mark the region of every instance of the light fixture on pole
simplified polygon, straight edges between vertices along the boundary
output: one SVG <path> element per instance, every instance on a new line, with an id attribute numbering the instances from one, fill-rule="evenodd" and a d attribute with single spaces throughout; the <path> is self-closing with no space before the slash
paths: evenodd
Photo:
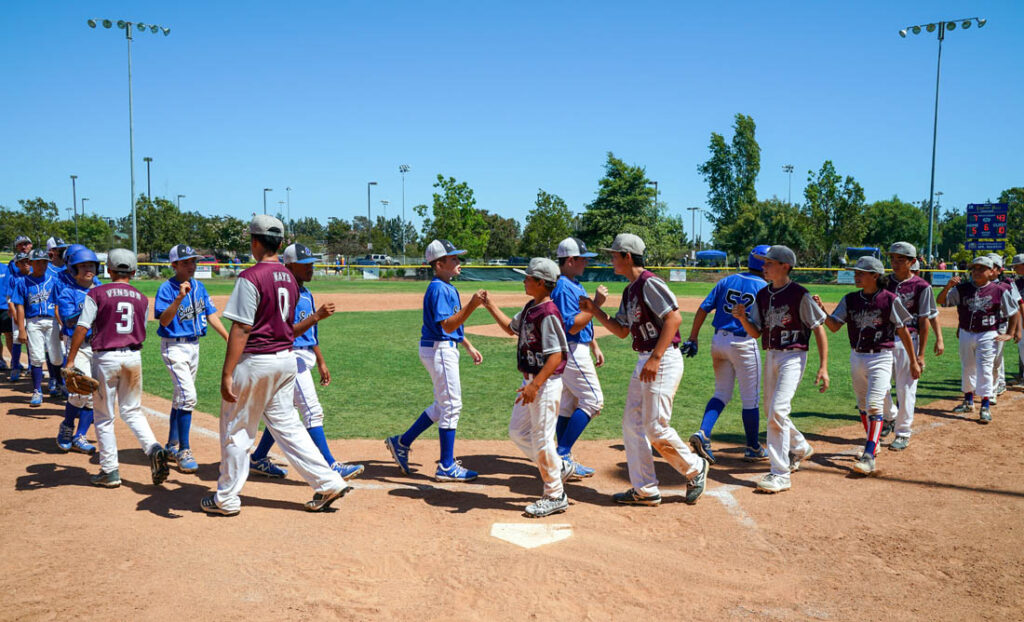
<path id="1" fill-rule="evenodd" d="M 267 214 L 266 195 L 267 192 L 273 191 L 273 189 L 271 188 L 264 188 L 263 191 L 263 212 L 265 216 Z"/>
<path id="2" fill-rule="evenodd" d="M 371 181 L 367 183 L 367 210 L 368 232 L 368 250 L 372 250 L 372 231 L 371 208 L 370 206 L 371 202 L 371 186 L 377 185 L 377 181 Z"/>
<path id="3" fill-rule="evenodd" d="M 785 164 L 782 168 L 784 172 L 788 174 L 788 188 L 787 203 L 791 205 L 791 188 L 792 174 L 794 170 L 794 166 L 790 164 Z"/>
<path id="4" fill-rule="evenodd" d="M 91 199 L 84 197 L 83 197 L 81 201 L 81 215 L 84 217 L 86 213 L 85 202 Z M 77 236 L 77 230 L 76 232 L 76 238 Z"/>
<path id="5" fill-rule="evenodd" d="M 290 198 L 291 186 L 286 187 L 286 210 L 287 214 L 286 215 L 288 222 L 286 225 L 286 229 L 290 232 L 291 223 L 290 218 Z"/>
<path id="6" fill-rule="evenodd" d="M 935 167 L 937 136 L 937 119 L 938 111 L 942 45 L 946 31 L 955 31 L 958 21 L 962 29 L 968 29 L 974 22 L 980 29 L 987 23 L 986 19 L 975 17 L 946 21 L 942 21 L 921 25 L 910 26 L 900 30 L 898 34 L 903 38 L 907 37 L 908 31 L 916 35 L 920 34 L 923 28 L 929 33 L 937 31 L 938 49 L 933 127 L 933 136 L 930 183 L 928 237 L 928 249 L 927 262 L 933 261 L 934 206 Z"/>
<path id="7" fill-rule="evenodd" d="M 176 202 L 178 210 L 180 211 L 180 199 L 186 197 L 186 195 L 182 194 L 178 194 L 177 196 L 177 200 Z"/>
<path id="8" fill-rule="evenodd" d="M 116 24 L 117 28 L 125 31 L 128 54 L 128 99 L 129 121 L 130 173 L 130 183 L 131 199 L 130 203 L 132 218 L 132 250 L 137 254 L 137 220 L 135 200 L 134 154 L 132 93 L 131 72 L 131 61 L 132 27 L 135 26 L 140 33 L 148 30 L 154 34 L 161 32 L 166 36 L 170 34 L 170 28 L 157 25 L 118 20 Z M 110 19 L 88 19 L 87 24 L 92 28 L 96 28 L 98 23 L 109 30 L 114 24 Z"/>
<path id="9" fill-rule="evenodd" d="M 405 227 L 405 175 L 411 170 L 409 165 L 405 164 L 399 165 L 399 171 L 402 176 L 402 220 L 401 237 L 403 260 L 404 265 L 406 262 Z"/>
<path id="10" fill-rule="evenodd" d="M 150 168 L 153 157 L 145 157 L 142 159 L 146 162 L 147 174 L 147 201 L 151 206 L 152 204 L 151 185 Z"/>
<path id="11" fill-rule="evenodd" d="M 77 175 L 70 175 L 72 181 L 73 193 L 73 207 L 74 213 L 75 231 L 75 235 L 76 243 L 78 243 L 78 227 L 77 208 L 76 185 Z"/>

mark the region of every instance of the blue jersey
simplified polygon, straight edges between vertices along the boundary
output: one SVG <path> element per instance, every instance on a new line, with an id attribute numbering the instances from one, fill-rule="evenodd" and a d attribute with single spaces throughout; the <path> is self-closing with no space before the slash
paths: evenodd
<path id="1" fill-rule="evenodd" d="M 714 311 L 713 326 L 716 330 L 723 330 L 731 332 L 739 336 L 746 336 L 746 332 L 739 320 L 731 315 L 734 304 L 743 303 L 748 309 L 754 305 L 756 294 L 768 284 L 762 277 L 748 273 L 731 275 L 718 281 L 699 307 L 707 313 Z"/>
<path id="2" fill-rule="evenodd" d="M 11 277 L 7 267 L 0 264 L 0 304 L 1 310 L 6 310 L 7 299 L 9 298 L 10 292 L 10 285 L 13 280 Z"/>
<path id="3" fill-rule="evenodd" d="M 563 275 L 559 277 L 550 295 L 552 301 L 556 304 L 562 317 L 566 338 L 569 343 L 576 343 L 589 344 L 593 339 L 594 331 L 592 322 L 588 322 L 577 334 L 573 334 L 569 331 L 574 324 L 576 316 L 580 313 L 579 300 L 580 296 L 586 296 L 587 294 L 583 286 L 576 281 Z"/>
<path id="4" fill-rule="evenodd" d="M 436 341 L 453 341 L 457 343 L 462 342 L 464 338 L 464 329 L 461 324 L 454 332 L 445 332 L 441 327 L 441 322 L 461 310 L 461 303 L 458 292 L 453 285 L 435 277 L 428 286 L 423 299 L 423 324 L 421 334 L 421 345 L 429 347 Z"/>
<path id="5" fill-rule="evenodd" d="M 167 326 L 160 325 L 157 332 L 159 336 L 166 338 L 198 338 L 206 335 L 208 323 L 207 316 L 217 312 L 203 284 L 194 278 L 190 280 L 191 289 L 181 302 L 175 315 Z M 158 321 L 164 311 L 169 308 L 177 297 L 181 283 L 173 277 L 166 281 L 159 287 L 155 297 L 154 306 L 155 317 Z"/>
<path id="6" fill-rule="evenodd" d="M 298 323 L 312 315 L 315 311 L 315 305 L 313 297 L 310 291 L 304 287 L 300 287 L 299 294 L 299 299 L 295 308 L 294 324 L 297 325 Z M 295 338 L 293 347 L 297 348 L 302 347 L 309 347 L 318 345 L 318 326 L 315 322 L 308 330 L 301 335 Z"/>
<path id="7" fill-rule="evenodd" d="M 50 295 L 55 280 L 52 276 L 46 275 L 41 277 L 25 276 L 19 279 L 14 285 L 10 298 L 14 304 L 23 305 L 25 318 L 44 317 L 53 317 L 54 311 L 54 305 Z"/>
<path id="8" fill-rule="evenodd" d="M 56 301 L 56 305 L 61 321 L 61 333 L 69 337 L 73 334 L 89 288 L 82 288 L 76 282 L 61 288 Z M 92 328 L 87 331 L 87 338 L 92 336 Z"/>

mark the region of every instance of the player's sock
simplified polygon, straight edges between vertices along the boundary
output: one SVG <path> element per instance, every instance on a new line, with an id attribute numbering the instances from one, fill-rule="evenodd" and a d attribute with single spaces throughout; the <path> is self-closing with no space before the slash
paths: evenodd
<path id="1" fill-rule="evenodd" d="M 440 458 L 441 466 L 448 468 L 454 463 L 454 445 L 456 434 L 456 429 L 439 427 L 440 453 Z"/>
<path id="2" fill-rule="evenodd" d="M 556 422 L 556 430 L 555 428 L 556 435 L 556 439 L 561 439 L 567 427 L 568 427 L 571 415 L 559 415 Z"/>
<path id="3" fill-rule="evenodd" d="M 75 434 L 77 436 L 84 436 L 88 431 L 94 420 L 94 411 L 90 408 L 81 408 L 79 410 L 78 425 Z"/>
<path id="4" fill-rule="evenodd" d="M 874 456 L 875 454 L 881 429 L 883 418 L 881 415 L 870 415 L 868 418 L 869 425 L 868 429 L 867 440 L 865 447 L 865 453 Z"/>
<path id="5" fill-rule="evenodd" d="M 974 393 L 972 392 L 966 392 L 964 395 L 964 402 L 969 404 L 973 404 L 974 402 Z"/>
<path id="6" fill-rule="evenodd" d="M 316 427 L 307 428 L 308 433 L 316 446 L 329 465 L 333 465 L 336 460 L 333 456 L 328 446 L 323 427 L 321 426 L 314 426 Z"/>
<path id="7" fill-rule="evenodd" d="M 741 413 L 745 434 L 747 447 L 756 448 L 760 446 L 759 439 L 759 430 L 760 414 L 759 409 L 757 407 L 748 409 L 742 409 Z"/>
<path id="8" fill-rule="evenodd" d="M 168 445 L 177 445 L 179 442 L 179 433 L 178 420 L 180 411 L 176 408 L 171 408 L 169 416 L 169 422 Z"/>
<path id="9" fill-rule="evenodd" d="M 181 449 L 190 449 L 190 430 L 192 418 L 192 412 L 188 410 L 180 409 L 178 411 L 178 434 L 180 446 Z"/>
<path id="10" fill-rule="evenodd" d="M 260 441 L 256 449 L 251 456 L 251 461 L 256 461 L 261 460 L 267 457 L 271 448 L 274 444 L 274 439 L 268 428 L 265 428 Z"/>
<path id="11" fill-rule="evenodd" d="M 80 409 L 67 402 L 65 405 L 65 411 L 63 424 L 69 427 L 73 427 L 75 423 L 75 419 L 80 416 Z"/>
<path id="12" fill-rule="evenodd" d="M 49 377 L 55 381 L 58 387 L 64 387 L 64 382 L 63 377 L 61 373 L 60 367 L 49 362 L 49 359 L 47 362 Z"/>
<path id="13" fill-rule="evenodd" d="M 709 401 L 706 406 L 700 428 L 706 439 L 710 439 L 714 427 L 725 405 L 720 399 L 712 397 Z"/>
<path id="14" fill-rule="evenodd" d="M 43 374 L 43 370 L 41 366 L 36 366 L 30 365 L 31 375 L 33 384 L 33 388 L 35 392 L 41 392 L 41 387 Z"/>
<path id="15" fill-rule="evenodd" d="M 402 436 L 399 441 L 403 447 L 410 447 L 414 440 L 432 425 L 433 421 L 429 417 L 425 410 Z"/>
<path id="16" fill-rule="evenodd" d="M 560 456 L 564 456 L 570 454 L 573 446 L 589 423 L 591 418 L 588 414 L 581 409 L 577 408 L 568 419 L 567 424 L 563 433 L 557 436 L 557 451 Z"/>
<path id="17" fill-rule="evenodd" d="M 859 411 L 861 422 L 863 427 L 866 434 L 869 432 L 869 425 L 868 416 L 865 411 Z"/>
<path id="18" fill-rule="evenodd" d="M 989 408 L 990 404 L 990 399 L 987 397 L 983 397 L 981 403 L 981 407 L 984 408 Z"/>
<path id="19" fill-rule="evenodd" d="M 21 368 L 21 355 L 22 347 L 21 343 L 15 343 L 11 349 L 12 354 L 11 367 L 14 368 Z"/>

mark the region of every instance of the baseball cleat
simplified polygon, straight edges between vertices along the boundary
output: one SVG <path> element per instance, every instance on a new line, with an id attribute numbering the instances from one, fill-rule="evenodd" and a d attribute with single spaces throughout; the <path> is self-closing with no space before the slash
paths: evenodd
<path id="1" fill-rule="evenodd" d="M 764 493 L 773 494 L 791 489 L 791 481 L 789 477 L 768 473 L 757 482 L 757 490 Z"/>
<path id="2" fill-rule="evenodd" d="M 591 477 L 596 473 L 595 469 L 583 465 L 573 459 L 574 471 L 569 478 L 569 481 L 576 481 Z"/>
<path id="3" fill-rule="evenodd" d="M 910 442 L 910 437 L 908 436 L 898 435 L 894 440 L 889 446 L 890 451 L 901 451 L 907 448 Z"/>
<path id="4" fill-rule="evenodd" d="M 700 470 L 696 476 L 687 482 L 686 488 L 685 503 L 693 505 L 697 502 L 704 492 L 706 485 L 706 480 L 710 464 L 709 460 L 702 460 L 703 464 Z"/>
<path id="5" fill-rule="evenodd" d="M 270 478 L 284 478 L 287 474 L 287 470 L 276 465 L 265 457 L 258 460 L 250 460 L 250 471 L 264 476 Z"/>
<path id="6" fill-rule="evenodd" d="M 874 456 L 865 453 L 855 462 L 852 468 L 855 472 L 865 475 L 869 475 L 875 471 L 875 461 Z"/>
<path id="7" fill-rule="evenodd" d="M 175 459 L 178 465 L 179 471 L 183 473 L 194 473 L 198 471 L 198 465 L 190 448 L 186 448 L 181 450 L 175 454 Z"/>
<path id="8" fill-rule="evenodd" d="M 327 510 L 333 502 L 344 496 L 354 488 L 345 485 L 342 489 L 325 493 L 315 493 L 313 499 L 305 504 L 306 510 L 312 512 L 318 512 Z"/>
<path id="9" fill-rule="evenodd" d="M 474 480 L 478 477 L 478 473 L 474 471 L 466 469 L 461 466 L 461 461 L 456 460 L 448 467 L 443 467 L 439 461 L 435 476 L 436 480 L 442 482 L 468 482 Z"/>
<path id="10" fill-rule="evenodd" d="M 525 513 L 527 517 L 534 518 L 539 518 L 566 511 L 569 505 L 567 497 L 563 492 L 560 498 L 543 497 L 525 508 Z"/>
<path id="11" fill-rule="evenodd" d="M 393 459 L 405 475 L 409 475 L 411 472 L 408 461 L 409 459 L 410 447 L 403 446 L 398 435 L 385 438 L 385 445 L 391 454 Z"/>
<path id="12" fill-rule="evenodd" d="M 347 464 L 339 462 L 336 462 L 330 467 L 336 472 L 345 480 L 356 478 L 362 474 L 365 468 L 364 465 L 358 464 Z"/>
<path id="13" fill-rule="evenodd" d="M 1001 395 L 1006 392 L 1007 388 L 1007 384 L 1000 383 L 996 388 L 994 393 L 996 394 L 994 395 Z"/>
<path id="14" fill-rule="evenodd" d="M 152 481 L 154 485 L 161 485 L 169 476 L 168 453 L 161 445 L 156 444 L 149 455 L 150 461 Z"/>
<path id="15" fill-rule="evenodd" d="M 109 473 L 102 471 L 96 475 L 90 477 L 90 483 L 96 486 L 111 488 L 115 488 L 121 486 L 121 481 L 118 469 L 115 469 Z"/>
<path id="16" fill-rule="evenodd" d="M 766 448 L 762 446 L 755 448 L 749 446 L 745 448 L 743 460 L 747 462 L 754 462 L 763 461 L 768 459 L 768 454 Z"/>
<path id="17" fill-rule="evenodd" d="M 660 494 L 656 494 L 648 496 L 640 495 L 635 489 L 631 488 L 621 493 L 616 493 L 612 495 L 612 500 L 616 503 L 628 505 L 656 506 L 660 504 L 662 499 Z"/>
<path id="18" fill-rule="evenodd" d="M 165 445 L 165 449 L 168 453 L 168 457 L 169 461 L 176 462 L 179 449 L 179 444 L 175 442 L 176 443 L 170 443 L 170 442 Z"/>
<path id="19" fill-rule="evenodd" d="M 712 452 L 710 440 L 705 437 L 703 431 L 699 431 L 689 436 L 689 444 L 695 453 L 711 464 L 716 464 L 716 460 Z"/>
<path id="20" fill-rule="evenodd" d="M 55 378 L 50 378 L 48 385 L 48 393 L 50 397 L 60 397 L 60 392 Z"/>
<path id="21" fill-rule="evenodd" d="M 807 448 L 801 452 L 791 452 L 789 469 L 791 473 L 799 470 L 803 461 L 805 461 L 814 454 L 814 448 L 809 444 L 807 444 Z"/>
<path id="22" fill-rule="evenodd" d="M 16 382 L 20 379 L 22 371 L 21 367 L 13 367 L 11 371 L 9 378 L 9 382 Z"/>
<path id="23" fill-rule="evenodd" d="M 39 407 L 42 405 L 43 397 L 42 392 L 38 391 L 34 391 L 30 399 L 29 405 L 32 407 Z"/>
<path id="24" fill-rule="evenodd" d="M 895 420 L 884 420 L 880 432 L 880 437 L 885 438 L 892 434 L 894 430 L 895 426 Z"/>
<path id="25" fill-rule="evenodd" d="M 988 406 L 982 406 L 980 410 L 979 417 L 979 422 L 984 424 L 988 424 L 992 421 L 992 417 L 990 409 Z"/>
<path id="26" fill-rule="evenodd" d="M 57 438 L 57 445 L 62 451 L 67 452 L 71 450 L 73 442 L 73 438 L 74 427 L 67 425 L 62 422 L 59 428 L 59 432 Z"/>
<path id="27" fill-rule="evenodd" d="M 576 463 L 572 460 L 570 456 L 563 456 L 561 461 L 560 478 L 563 484 L 571 479 L 575 473 L 576 467 Z"/>
<path id="28" fill-rule="evenodd" d="M 225 510 L 217 506 L 214 494 L 201 499 L 200 506 L 203 511 L 208 513 L 226 516 L 234 516 L 239 514 L 239 510 Z"/>
<path id="29" fill-rule="evenodd" d="M 952 409 L 952 412 L 961 414 L 964 413 L 970 413 L 974 411 L 974 405 L 973 401 L 966 401 L 966 400 Z"/>
<path id="30" fill-rule="evenodd" d="M 989 399 L 989 405 L 996 405 L 997 403 L 997 399 L 995 395 L 995 394 L 990 398 Z"/>
<path id="31" fill-rule="evenodd" d="M 96 453 L 96 447 L 87 441 L 84 435 L 78 435 L 73 438 L 71 444 L 71 450 L 75 452 L 90 455 Z"/>

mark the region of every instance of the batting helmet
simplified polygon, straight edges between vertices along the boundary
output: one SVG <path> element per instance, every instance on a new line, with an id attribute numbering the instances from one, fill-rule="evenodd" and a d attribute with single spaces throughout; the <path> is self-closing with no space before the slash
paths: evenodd
<path id="1" fill-rule="evenodd" d="M 63 256 L 65 259 L 65 264 L 66 268 L 70 271 L 70 263 L 67 261 L 72 257 L 78 252 L 82 250 L 87 250 L 87 247 L 81 244 L 72 244 L 65 248 Z"/>
<path id="2" fill-rule="evenodd" d="M 764 259 L 762 259 L 768 251 L 771 246 L 762 244 L 757 246 L 752 249 L 748 258 L 748 269 L 752 270 L 763 271 L 764 263 Z"/>
<path id="3" fill-rule="evenodd" d="M 74 266 L 82 263 L 93 262 L 99 264 L 99 260 L 96 254 L 91 250 L 83 246 L 71 254 L 66 262 L 70 266 Z"/>

